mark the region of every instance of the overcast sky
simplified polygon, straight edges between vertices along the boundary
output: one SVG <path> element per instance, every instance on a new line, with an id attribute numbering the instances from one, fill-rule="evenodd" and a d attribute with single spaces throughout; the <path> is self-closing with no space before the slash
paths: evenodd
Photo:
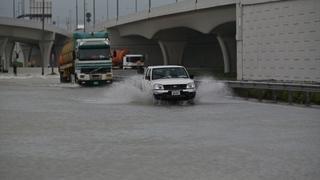
<path id="1" fill-rule="evenodd" d="M 52 0 L 53 4 L 53 21 L 55 21 L 61 26 L 65 26 L 66 20 L 70 15 L 73 23 L 75 25 L 76 4 L 76 0 Z M 109 13 L 109 20 L 116 16 L 116 0 L 96 0 L 96 21 L 98 22 L 107 19 Z M 135 0 L 119 0 L 119 15 L 126 15 L 135 12 Z M 13 0 L 0 0 L 0 16 L 13 17 Z M 176 2 L 176 0 L 152 0 L 152 7 L 155 7 Z M 148 8 L 148 4 L 149 0 L 137 0 L 137 7 L 138 11 L 140 11 Z M 79 18 L 79 24 L 83 24 L 83 5 L 84 0 L 78 0 Z M 93 0 L 86 0 L 87 11 L 92 12 L 92 4 Z M 29 0 L 25 0 L 25 12 L 28 13 L 29 11 Z M 23 0 L 16 0 L 16 9 L 18 9 L 19 4 L 18 2 Z M 107 14 L 107 9 L 110 11 Z M 107 8 L 108 6 L 109 3 L 109 8 Z"/>

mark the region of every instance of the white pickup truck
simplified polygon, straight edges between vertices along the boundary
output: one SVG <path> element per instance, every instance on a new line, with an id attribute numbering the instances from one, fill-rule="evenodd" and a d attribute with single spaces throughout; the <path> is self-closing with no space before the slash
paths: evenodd
<path id="1" fill-rule="evenodd" d="M 154 100 L 173 100 L 177 101 L 180 100 L 184 100 L 189 101 L 191 104 L 196 95 L 196 89 L 193 77 L 189 75 L 186 69 L 182 66 L 171 65 L 169 66 L 150 66 L 146 68 L 143 79 L 142 86 L 143 90 L 147 91 L 152 93 Z"/>

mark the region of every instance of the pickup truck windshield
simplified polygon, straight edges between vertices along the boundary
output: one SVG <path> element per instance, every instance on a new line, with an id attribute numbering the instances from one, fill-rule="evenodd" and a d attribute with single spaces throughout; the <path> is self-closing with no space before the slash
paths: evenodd
<path id="1" fill-rule="evenodd" d="M 183 68 L 177 67 L 173 67 L 171 68 L 157 68 L 153 69 L 152 74 L 152 78 L 153 80 L 160 79 L 179 78 L 188 78 L 188 75 L 185 69 Z"/>
<path id="2" fill-rule="evenodd" d="M 109 49 L 102 48 L 104 49 L 79 49 L 79 58 L 80 62 L 82 60 L 96 60 L 109 59 L 110 55 L 110 53 Z"/>

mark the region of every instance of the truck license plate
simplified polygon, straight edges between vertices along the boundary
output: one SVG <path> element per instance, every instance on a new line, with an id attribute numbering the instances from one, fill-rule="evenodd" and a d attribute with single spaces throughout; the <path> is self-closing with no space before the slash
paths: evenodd
<path id="1" fill-rule="evenodd" d="M 179 96 L 180 95 L 180 91 L 172 91 L 172 96 Z"/>

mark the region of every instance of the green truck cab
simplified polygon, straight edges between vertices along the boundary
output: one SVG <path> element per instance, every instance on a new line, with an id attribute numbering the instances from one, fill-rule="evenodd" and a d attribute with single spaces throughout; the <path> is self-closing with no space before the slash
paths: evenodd
<path id="1" fill-rule="evenodd" d="M 72 77 L 74 77 L 75 81 L 81 85 L 92 84 L 96 85 L 106 83 L 111 83 L 113 79 L 112 66 L 112 59 L 110 51 L 110 45 L 107 32 L 75 32 L 71 41 L 64 46 L 60 60 L 60 79 L 63 81 L 72 81 Z"/>

